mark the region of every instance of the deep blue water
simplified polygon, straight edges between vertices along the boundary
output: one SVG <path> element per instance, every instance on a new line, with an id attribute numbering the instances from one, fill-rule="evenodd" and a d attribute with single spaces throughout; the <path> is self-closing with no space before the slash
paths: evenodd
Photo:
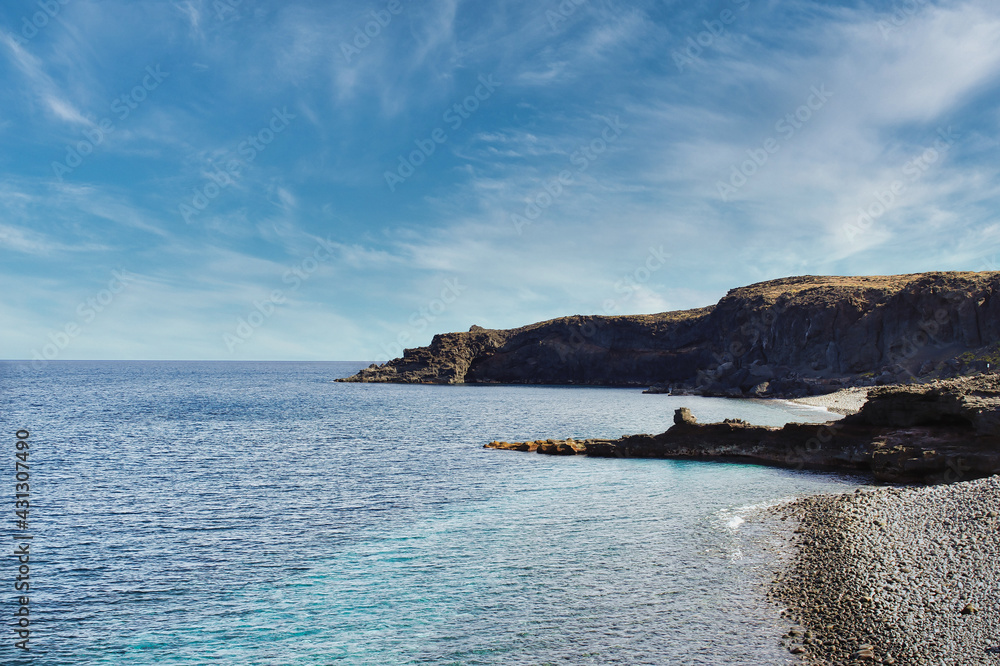
<path id="1" fill-rule="evenodd" d="M 0 361 L 0 454 L 7 458 L 0 483 L 7 543 L 13 543 L 14 432 L 23 428 L 31 431 L 31 664 L 780 664 L 789 659 L 775 641 L 785 627 L 760 596 L 760 580 L 773 566 L 752 518 L 756 507 L 790 496 L 852 490 L 856 479 L 743 465 L 547 456 L 482 449 L 488 440 L 602 436 L 665 431 L 677 406 L 690 406 L 701 422 L 736 416 L 764 425 L 827 418 L 821 411 L 770 404 L 642 394 L 637 390 L 551 387 L 366 385 L 333 383 L 366 364 L 334 363 L 51 362 L 39 371 Z M 0 561 L 1 663 L 21 663 L 13 628 L 15 562 L 9 550 Z"/>

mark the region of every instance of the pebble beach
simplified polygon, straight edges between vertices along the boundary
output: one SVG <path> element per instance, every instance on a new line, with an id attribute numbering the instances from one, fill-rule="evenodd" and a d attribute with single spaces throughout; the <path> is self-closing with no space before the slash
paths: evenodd
<path id="1" fill-rule="evenodd" d="M 853 387 L 840 390 L 829 394 L 793 399 L 789 402 L 823 408 L 836 414 L 847 415 L 857 413 L 865 402 L 868 394 L 872 387 Z"/>
<path id="2" fill-rule="evenodd" d="M 959 665 L 1000 663 L 1000 477 L 929 487 L 864 489 L 851 494 L 802 498 L 774 509 L 774 519 L 784 521 L 798 550 L 774 580 L 769 594 L 781 607 L 789 628 L 783 639 L 786 648 L 809 664 L 856 664 Z"/>

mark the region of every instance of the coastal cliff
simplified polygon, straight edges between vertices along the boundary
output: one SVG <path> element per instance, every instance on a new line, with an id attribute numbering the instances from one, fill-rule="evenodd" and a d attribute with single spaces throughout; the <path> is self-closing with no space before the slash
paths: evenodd
<path id="1" fill-rule="evenodd" d="M 721 423 L 699 424 L 686 408 L 677 409 L 674 426 L 660 435 L 633 435 L 618 439 L 550 440 L 527 442 L 491 442 L 485 447 L 554 455 L 586 455 L 596 457 L 658 458 L 744 462 L 791 468 L 869 473 L 880 481 L 899 483 L 938 483 L 972 479 L 1000 474 L 1000 374 L 931 382 L 925 385 L 883 387 L 872 390 L 859 413 L 825 423 L 790 423 L 781 428 L 752 425 L 732 418 Z"/>
<path id="2" fill-rule="evenodd" d="M 896 276 L 785 278 L 733 289 L 713 307 L 649 315 L 565 317 L 509 330 L 489 330 L 474 325 L 469 331 L 436 335 L 428 347 L 404 350 L 404 357 L 370 367 L 340 381 L 418 383 L 520 383 L 625 386 L 658 386 L 659 390 L 733 396 L 793 396 L 827 392 L 842 386 L 888 384 L 919 378 L 923 381 L 981 372 L 999 357 L 1000 325 L 1000 272 L 938 272 Z"/>

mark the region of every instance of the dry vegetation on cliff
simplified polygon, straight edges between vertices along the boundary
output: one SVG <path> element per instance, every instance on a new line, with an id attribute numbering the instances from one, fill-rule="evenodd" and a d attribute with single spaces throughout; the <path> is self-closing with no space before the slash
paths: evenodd
<path id="1" fill-rule="evenodd" d="M 796 397 L 827 392 L 843 387 L 943 378 L 982 371 L 993 357 L 1000 358 L 996 345 L 1000 338 L 1000 273 L 938 272 L 899 276 L 835 277 L 803 276 L 774 280 L 733 289 L 715 305 L 698 309 L 647 315 L 563 317 L 510 330 L 494 330 L 473 326 L 471 331 L 436 335 L 429 346 L 406 350 L 403 357 L 362 371 L 344 381 L 422 383 L 520 383 L 661 386 L 661 390 L 694 391 L 707 395 Z"/>

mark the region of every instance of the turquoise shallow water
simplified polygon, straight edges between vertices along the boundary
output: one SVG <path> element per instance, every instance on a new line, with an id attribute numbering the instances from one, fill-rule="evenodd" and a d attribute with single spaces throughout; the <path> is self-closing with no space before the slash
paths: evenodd
<path id="1" fill-rule="evenodd" d="M 645 395 L 636 390 L 590 388 L 360 385 L 331 382 L 365 364 L 279 363 L 108 363 L 66 362 L 35 371 L 0 362 L 0 428 L 10 453 L 17 428 L 32 431 L 32 664 L 776 664 L 788 661 L 774 640 L 784 627 L 758 593 L 760 575 L 775 564 L 757 548 L 760 536 L 752 518 L 755 508 L 782 498 L 854 489 L 857 479 L 740 465 L 553 457 L 481 449 L 491 439 L 606 436 L 666 430 L 677 406 L 690 406 L 701 422 L 735 416 L 776 426 L 789 420 L 826 420 L 824 412 L 775 404 Z M 4 664 L 22 661 L 13 647 L 13 593 L 0 596 L 6 632 L 0 651 Z M 0 581 L 15 576 L 9 557 L 0 562 Z"/>

